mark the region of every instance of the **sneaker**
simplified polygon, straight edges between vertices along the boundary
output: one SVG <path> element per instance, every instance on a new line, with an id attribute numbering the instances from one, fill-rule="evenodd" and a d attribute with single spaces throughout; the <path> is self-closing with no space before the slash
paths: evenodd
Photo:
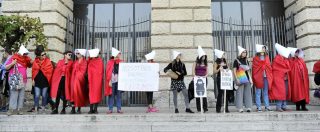
<path id="1" fill-rule="evenodd" d="M 287 108 L 280 108 L 284 111 L 293 111 Z"/>
<path id="2" fill-rule="evenodd" d="M 23 115 L 24 113 L 20 110 L 19 109 L 17 114 L 19 115 Z"/>
<path id="3" fill-rule="evenodd" d="M 67 111 L 63 110 L 59 113 L 62 114 L 66 114 L 66 112 Z"/>
<path id="4" fill-rule="evenodd" d="M 273 112 L 271 108 L 267 107 L 266 106 L 265 111 L 269 112 Z"/>
<path id="5" fill-rule="evenodd" d="M 284 112 L 284 110 L 280 108 L 276 108 L 276 111 L 279 112 Z"/>
<path id="6" fill-rule="evenodd" d="M 251 112 L 251 108 L 247 108 L 246 112 L 249 113 Z"/>
<path id="7" fill-rule="evenodd" d="M 34 106 L 33 108 L 32 108 L 26 112 L 34 112 L 35 110 Z"/>
<path id="8" fill-rule="evenodd" d="M 261 108 L 257 108 L 257 112 L 260 112 L 258 113 L 262 112 L 262 109 Z"/>
<path id="9" fill-rule="evenodd" d="M 243 113 L 243 109 L 239 109 L 239 111 L 238 109 L 239 113 Z"/>
<path id="10" fill-rule="evenodd" d="M 58 109 L 57 111 L 56 109 L 52 111 L 51 114 L 58 114 Z"/>
<path id="11" fill-rule="evenodd" d="M 123 111 L 119 110 L 117 110 L 117 113 L 122 114 L 123 114 Z"/>
<path id="12" fill-rule="evenodd" d="M 8 116 L 10 116 L 14 114 L 14 111 L 12 110 L 8 110 L 7 113 Z"/>
<path id="13" fill-rule="evenodd" d="M 105 113 L 110 114 L 114 113 L 110 110 L 109 110 Z"/>
<path id="14" fill-rule="evenodd" d="M 159 112 L 159 111 L 156 107 L 152 107 L 154 108 L 151 108 L 151 112 Z"/>

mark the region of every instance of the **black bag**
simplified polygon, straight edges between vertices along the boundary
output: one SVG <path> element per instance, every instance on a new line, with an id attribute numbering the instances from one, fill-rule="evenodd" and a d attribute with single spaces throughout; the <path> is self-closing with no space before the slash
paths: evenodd
<path id="1" fill-rule="evenodd" d="M 192 80 L 189 84 L 188 91 L 189 103 L 193 98 L 194 100 L 194 81 Z"/>
<path id="2" fill-rule="evenodd" d="M 316 73 L 314 77 L 314 81 L 316 85 L 320 85 L 320 73 Z"/>
<path id="3" fill-rule="evenodd" d="M 314 97 L 319 98 L 320 98 L 320 89 L 316 89 L 314 92 Z"/>

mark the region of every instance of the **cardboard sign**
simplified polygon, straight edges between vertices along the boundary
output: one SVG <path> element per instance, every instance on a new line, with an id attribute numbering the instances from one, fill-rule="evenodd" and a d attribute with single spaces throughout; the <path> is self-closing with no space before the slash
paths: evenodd
<path id="1" fill-rule="evenodd" d="M 194 76 L 194 91 L 195 97 L 207 97 L 207 93 L 206 84 L 207 84 L 206 79 L 205 77 L 196 76 L 195 78 Z"/>
<path id="2" fill-rule="evenodd" d="M 221 73 L 221 89 L 224 90 L 233 90 L 233 75 L 231 70 L 222 70 L 220 71 Z"/>
<path id="3" fill-rule="evenodd" d="M 122 91 L 158 91 L 159 87 L 159 64 L 157 63 L 120 63 L 119 66 L 118 86 L 118 89 Z"/>

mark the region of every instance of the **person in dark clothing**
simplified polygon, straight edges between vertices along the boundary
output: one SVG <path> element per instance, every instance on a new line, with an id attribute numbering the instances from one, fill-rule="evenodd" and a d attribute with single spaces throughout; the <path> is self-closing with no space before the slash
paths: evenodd
<path id="1" fill-rule="evenodd" d="M 167 73 L 168 70 L 170 70 L 179 76 L 175 79 L 171 78 L 171 89 L 173 92 L 173 100 L 175 108 L 175 113 L 179 113 L 179 111 L 177 105 L 177 100 L 178 92 L 182 91 L 186 108 L 186 112 L 189 113 L 195 113 L 190 109 L 189 104 L 188 92 L 187 90 L 184 81 L 184 76 L 187 75 L 187 70 L 186 72 L 185 64 L 180 60 L 181 58 L 181 53 L 176 51 L 173 51 L 173 60 L 168 66 L 164 68 L 164 72 Z"/>
<path id="2" fill-rule="evenodd" d="M 216 85 L 218 90 L 218 94 L 216 106 L 216 111 L 217 113 L 221 113 L 222 102 L 223 98 L 224 90 L 221 90 L 221 75 L 220 71 L 224 69 L 224 70 L 228 70 L 230 68 L 228 67 L 224 54 L 226 54 L 222 51 L 215 49 L 215 55 L 217 58 L 214 64 L 213 69 L 214 74 L 216 74 Z M 234 92 L 228 90 L 227 93 L 226 98 L 227 98 L 225 103 L 226 105 L 225 110 L 228 114 L 229 112 L 228 106 L 229 94 L 230 96 L 229 92 Z"/>
<path id="3" fill-rule="evenodd" d="M 146 92 L 147 96 L 147 101 L 148 107 L 146 112 L 149 113 L 154 112 L 158 112 L 159 110 L 155 107 L 153 105 L 153 93 L 152 91 L 150 92 Z M 154 63 L 154 58 L 156 53 L 154 52 L 156 51 L 152 51 L 151 53 L 145 55 L 145 57 L 149 64 L 150 63 Z"/>

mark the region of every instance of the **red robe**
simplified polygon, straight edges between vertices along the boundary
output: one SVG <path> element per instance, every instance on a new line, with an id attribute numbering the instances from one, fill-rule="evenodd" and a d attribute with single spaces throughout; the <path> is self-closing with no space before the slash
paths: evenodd
<path id="1" fill-rule="evenodd" d="M 270 90 L 272 86 L 273 78 L 272 69 L 270 61 L 269 56 L 265 56 L 265 59 L 261 61 L 259 56 L 255 56 L 253 59 L 252 73 L 253 83 L 256 87 L 256 88 L 260 88 L 260 89 L 264 87 L 264 74 L 263 76 L 264 71 L 265 71 L 267 78 L 269 87 L 267 88 Z"/>
<path id="2" fill-rule="evenodd" d="M 17 62 L 18 63 L 25 67 L 31 67 L 32 66 L 31 62 L 31 58 L 28 56 L 23 56 L 18 54 L 14 54 L 12 57 L 12 60 L 15 60 L 16 58 Z"/>
<path id="3" fill-rule="evenodd" d="M 290 80 L 292 88 L 292 93 L 291 91 L 292 96 L 291 99 L 293 102 L 297 102 L 305 99 L 307 104 L 309 103 L 309 80 L 308 71 L 303 59 L 299 58 L 291 58 L 290 61 L 291 68 L 290 75 L 291 80 Z"/>
<path id="4" fill-rule="evenodd" d="M 50 94 L 51 98 L 55 99 L 57 96 L 57 94 L 59 87 L 60 82 L 63 75 L 65 76 L 65 96 L 66 100 L 70 100 L 70 83 L 72 71 L 72 65 L 73 63 L 70 59 L 66 65 L 65 63 L 65 59 L 60 59 L 57 64 L 52 77 L 52 81 L 51 85 Z"/>
<path id="5" fill-rule="evenodd" d="M 272 100 L 290 100 L 291 98 L 291 89 L 289 71 L 291 70 L 289 60 L 278 54 L 274 59 L 272 65 L 272 69 L 273 75 L 276 75 L 273 78 L 273 84 L 270 90 L 269 91 L 269 99 Z M 285 81 L 284 81 L 287 76 L 288 82 L 288 94 L 286 97 L 286 86 Z"/>
<path id="6" fill-rule="evenodd" d="M 108 61 L 106 68 L 106 80 L 105 85 L 106 83 L 105 88 L 105 96 L 108 96 L 112 94 L 112 87 L 109 86 L 109 82 L 111 81 L 112 73 L 114 65 L 114 63 L 119 64 L 122 60 L 119 59 L 117 60 L 112 59 Z"/>
<path id="7" fill-rule="evenodd" d="M 37 57 L 34 61 L 32 67 L 32 79 L 33 81 L 39 72 L 40 69 L 46 78 L 50 86 L 51 82 L 51 78 L 53 73 L 53 66 L 50 59 L 48 58 L 43 59 L 45 60 L 39 60 L 41 59 Z"/>
<path id="8" fill-rule="evenodd" d="M 103 62 L 101 58 L 91 58 L 88 64 L 88 78 L 89 94 L 89 98 L 90 104 L 95 104 L 100 102 L 102 98 L 102 88 L 103 72 Z"/>
<path id="9" fill-rule="evenodd" d="M 88 103 L 88 96 L 85 76 L 87 68 L 87 61 L 83 58 L 82 58 L 79 63 L 79 60 L 76 60 L 73 64 L 72 75 L 71 80 L 70 101 L 73 102 L 74 102 L 75 107 L 82 107 L 87 105 Z"/>

